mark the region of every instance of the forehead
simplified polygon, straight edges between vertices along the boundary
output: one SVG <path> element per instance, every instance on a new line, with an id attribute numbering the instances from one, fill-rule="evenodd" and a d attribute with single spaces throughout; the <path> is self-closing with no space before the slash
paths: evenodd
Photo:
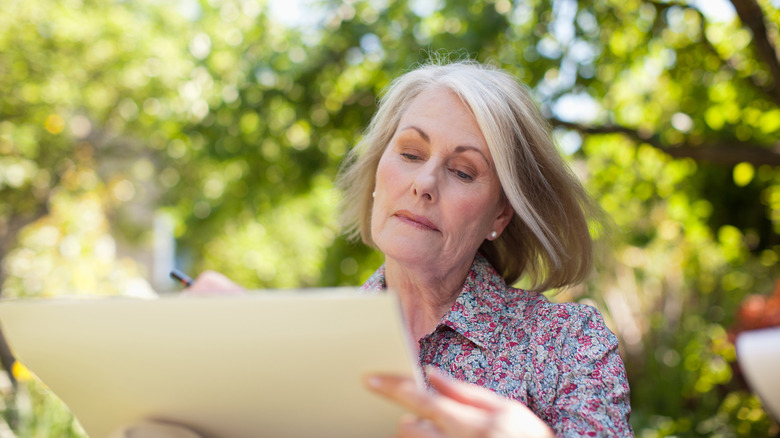
<path id="1" fill-rule="evenodd" d="M 458 143 L 453 146 L 462 145 L 473 146 L 489 153 L 487 144 L 474 116 L 468 107 L 454 92 L 442 87 L 433 87 L 425 90 L 413 98 L 402 114 L 397 129 L 397 133 L 413 127 L 424 132 L 433 140 L 435 136 L 440 140 Z"/>
<path id="2" fill-rule="evenodd" d="M 432 86 L 423 90 L 413 97 L 406 107 L 403 113 L 402 118 L 414 115 L 423 115 L 430 113 L 446 116 L 448 113 L 442 113 L 437 111 L 445 108 L 449 108 L 459 115 L 474 119 L 473 116 L 464 102 L 453 91 L 441 86 Z"/>

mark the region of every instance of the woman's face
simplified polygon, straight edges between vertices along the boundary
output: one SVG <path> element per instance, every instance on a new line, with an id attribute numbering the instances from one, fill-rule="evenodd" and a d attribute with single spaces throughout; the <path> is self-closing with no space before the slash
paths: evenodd
<path id="1" fill-rule="evenodd" d="M 444 88 L 431 88 L 418 95 L 402 115 L 397 129 L 381 158 L 377 168 L 375 194 L 371 223 L 372 240 L 388 258 L 421 266 L 442 267 L 470 264 L 481 243 L 494 231 L 501 233 L 513 214 L 511 207 L 503 200 L 501 188 L 487 144 L 472 114 L 456 95 Z"/>

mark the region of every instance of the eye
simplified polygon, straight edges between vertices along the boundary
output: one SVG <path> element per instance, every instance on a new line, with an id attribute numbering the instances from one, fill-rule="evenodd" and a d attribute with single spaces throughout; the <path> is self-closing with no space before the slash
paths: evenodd
<path id="1" fill-rule="evenodd" d="M 458 178 L 464 181 L 472 181 L 474 178 L 470 175 L 462 171 L 455 169 L 454 168 L 453 172 Z"/>
<path id="2" fill-rule="evenodd" d="M 416 161 L 420 159 L 420 157 L 416 155 L 409 153 L 401 153 L 400 155 L 406 159 L 407 160 L 412 161 Z"/>

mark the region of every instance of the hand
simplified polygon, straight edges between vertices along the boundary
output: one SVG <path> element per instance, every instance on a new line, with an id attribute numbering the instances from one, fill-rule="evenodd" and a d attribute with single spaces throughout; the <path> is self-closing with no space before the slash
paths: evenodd
<path id="1" fill-rule="evenodd" d="M 461 438 L 484 437 L 518 438 L 523 437 L 554 437 L 552 430 L 528 408 L 519 402 L 504 398 L 487 389 L 478 386 L 452 380 L 433 367 L 427 367 L 426 371 L 430 381 L 430 385 L 439 394 L 418 388 L 414 380 L 410 378 L 387 375 L 370 375 L 366 380 L 367 387 L 409 410 L 415 415 L 402 418 L 399 426 L 397 438 Z"/>
<path id="2" fill-rule="evenodd" d="M 182 295 L 241 295 L 245 294 L 245 289 L 221 273 L 213 271 L 203 271 L 189 287 L 182 291 Z"/>
<path id="3" fill-rule="evenodd" d="M 183 426 L 167 423 L 163 423 L 152 421 L 142 421 L 116 430 L 111 433 L 108 438 L 202 438 L 202 436 Z"/>

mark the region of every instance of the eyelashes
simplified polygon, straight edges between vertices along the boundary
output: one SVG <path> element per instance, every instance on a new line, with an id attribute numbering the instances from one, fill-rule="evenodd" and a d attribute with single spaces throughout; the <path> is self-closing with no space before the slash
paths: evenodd
<path id="1" fill-rule="evenodd" d="M 474 176 L 472 176 L 476 173 L 468 169 L 463 170 L 456 168 L 449 168 L 450 172 L 457 178 L 462 181 L 466 182 L 470 182 L 474 180 Z M 400 155 L 405 160 L 411 162 L 418 162 L 422 160 L 421 157 L 413 153 L 405 152 L 401 152 Z"/>
<path id="2" fill-rule="evenodd" d="M 459 170 L 455 169 L 452 169 L 453 173 L 459 178 L 465 181 L 473 181 L 473 177 L 469 174 Z"/>

